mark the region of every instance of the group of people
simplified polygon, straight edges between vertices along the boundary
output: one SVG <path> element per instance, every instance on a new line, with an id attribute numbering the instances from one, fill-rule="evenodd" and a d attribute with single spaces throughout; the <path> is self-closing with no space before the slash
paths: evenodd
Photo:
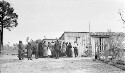
<path id="1" fill-rule="evenodd" d="M 73 57 L 74 54 L 76 58 L 78 55 L 78 46 L 77 48 L 78 44 L 74 42 L 74 43 L 73 47 L 70 42 L 68 43 L 63 42 L 62 44 L 57 40 L 54 42 L 48 42 L 48 43 L 45 41 L 40 42 L 36 42 L 36 45 L 34 46 L 33 47 L 31 43 L 27 43 L 29 44 L 24 48 L 23 43 L 22 45 L 22 41 L 19 41 L 18 49 L 19 47 L 18 52 L 18 56 L 19 60 L 22 60 L 24 56 L 23 55 L 24 49 L 27 49 L 27 56 L 28 60 L 32 60 L 32 54 L 34 53 L 36 59 L 41 58 L 41 57 L 44 58 L 49 58 L 47 57 L 51 58 L 49 57 L 59 59 L 59 57 L 65 57 L 63 56 L 68 57 Z"/>

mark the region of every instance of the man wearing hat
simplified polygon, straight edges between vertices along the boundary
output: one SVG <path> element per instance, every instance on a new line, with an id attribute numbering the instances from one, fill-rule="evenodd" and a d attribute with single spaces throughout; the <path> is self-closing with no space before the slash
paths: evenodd
<path id="1" fill-rule="evenodd" d="M 59 59 L 60 48 L 60 44 L 58 40 L 54 43 L 56 44 L 54 46 L 56 57 L 56 59 Z"/>

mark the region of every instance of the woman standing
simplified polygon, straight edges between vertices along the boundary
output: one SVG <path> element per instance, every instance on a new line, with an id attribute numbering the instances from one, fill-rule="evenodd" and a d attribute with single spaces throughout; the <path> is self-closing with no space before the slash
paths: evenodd
<path id="1" fill-rule="evenodd" d="M 28 60 L 30 60 L 28 59 L 32 60 L 31 56 L 32 58 L 32 47 L 30 43 L 29 42 L 26 48 L 27 50 L 27 54 Z"/>
<path id="2" fill-rule="evenodd" d="M 55 53 L 54 46 L 54 42 L 51 42 L 51 51 L 52 57 L 55 57 Z"/>
<path id="3" fill-rule="evenodd" d="M 19 47 L 18 52 L 18 56 L 19 60 L 22 60 L 23 58 L 24 46 L 22 43 L 22 41 L 19 41 L 18 49 Z"/>
<path id="4" fill-rule="evenodd" d="M 69 43 L 67 47 L 68 49 L 68 57 L 72 57 L 72 46 L 70 42 Z"/>
<path id="5" fill-rule="evenodd" d="M 66 46 L 65 42 L 63 42 L 61 52 L 62 52 L 62 56 L 66 56 Z"/>
<path id="6" fill-rule="evenodd" d="M 52 43 L 48 42 L 48 49 L 47 54 L 48 52 L 48 57 L 51 57 L 51 51 L 52 47 L 51 49 L 51 44 Z"/>
<path id="7" fill-rule="evenodd" d="M 48 57 L 47 48 L 48 48 L 46 42 L 44 40 L 43 47 L 43 57 L 46 58 Z"/>
<path id="8" fill-rule="evenodd" d="M 38 45 L 38 49 L 39 57 L 43 57 L 43 42 L 40 42 Z"/>

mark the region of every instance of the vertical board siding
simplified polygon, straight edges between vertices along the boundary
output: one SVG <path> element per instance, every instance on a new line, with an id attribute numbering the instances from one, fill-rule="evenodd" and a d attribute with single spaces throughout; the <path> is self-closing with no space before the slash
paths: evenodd
<path id="1" fill-rule="evenodd" d="M 79 52 L 78 52 L 80 57 L 81 56 L 82 56 L 86 50 L 87 49 L 86 46 L 88 45 L 89 39 L 88 41 L 89 35 L 89 33 L 64 33 L 63 37 L 61 38 L 64 38 L 65 42 L 69 42 L 73 45 L 71 46 L 74 46 L 74 42 L 77 41 L 78 46 L 78 48 Z M 77 40 L 76 39 L 77 37 Z"/>

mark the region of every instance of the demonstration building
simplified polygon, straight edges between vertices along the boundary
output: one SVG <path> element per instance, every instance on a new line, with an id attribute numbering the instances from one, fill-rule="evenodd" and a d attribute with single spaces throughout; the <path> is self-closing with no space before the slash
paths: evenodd
<path id="1" fill-rule="evenodd" d="M 113 42 L 110 42 L 111 37 L 113 37 L 116 41 L 117 43 L 118 41 L 118 39 L 123 39 L 120 37 L 124 37 L 123 35 L 125 34 L 121 32 L 109 32 L 111 33 L 107 32 L 64 32 L 60 38 L 59 39 L 64 41 L 65 42 L 70 42 L 72 45 L 73 47 L 75 41 L 78 45 L 78 54 L 79 52 L 78 56 L 80 57 L 85 55 L 87 51 L 89 54 L 87 55 L 92 55 L 90 56 L 95 57 L 95 55 L 98 55 L 98 57 L 103 58 L 105 58 L 105 54 L 106 54 L 108 55 L 106 51 L 110 49 L 111 48 L 111 44 L 113 44 Z M 122 56 L 121 60 L 122 58 L 125 62 L 124 58 L 125 60 L 125 52 L 124 48 L 121 49 L 123 49 L 120 54 L 122 55 Z"/>
<path id="2" fill-rule="evenodd" d="M 70 42 L 73 47 L 74 43 L 75 41 L 78 45 L 78 56 L 82 56 L 83 55 L 85 50 L 86 50 L 87 46 L 89 43 L 89 32 L 64 32 L 60 38 L 58 38 L 65 41 L 63 42 Z"/>

